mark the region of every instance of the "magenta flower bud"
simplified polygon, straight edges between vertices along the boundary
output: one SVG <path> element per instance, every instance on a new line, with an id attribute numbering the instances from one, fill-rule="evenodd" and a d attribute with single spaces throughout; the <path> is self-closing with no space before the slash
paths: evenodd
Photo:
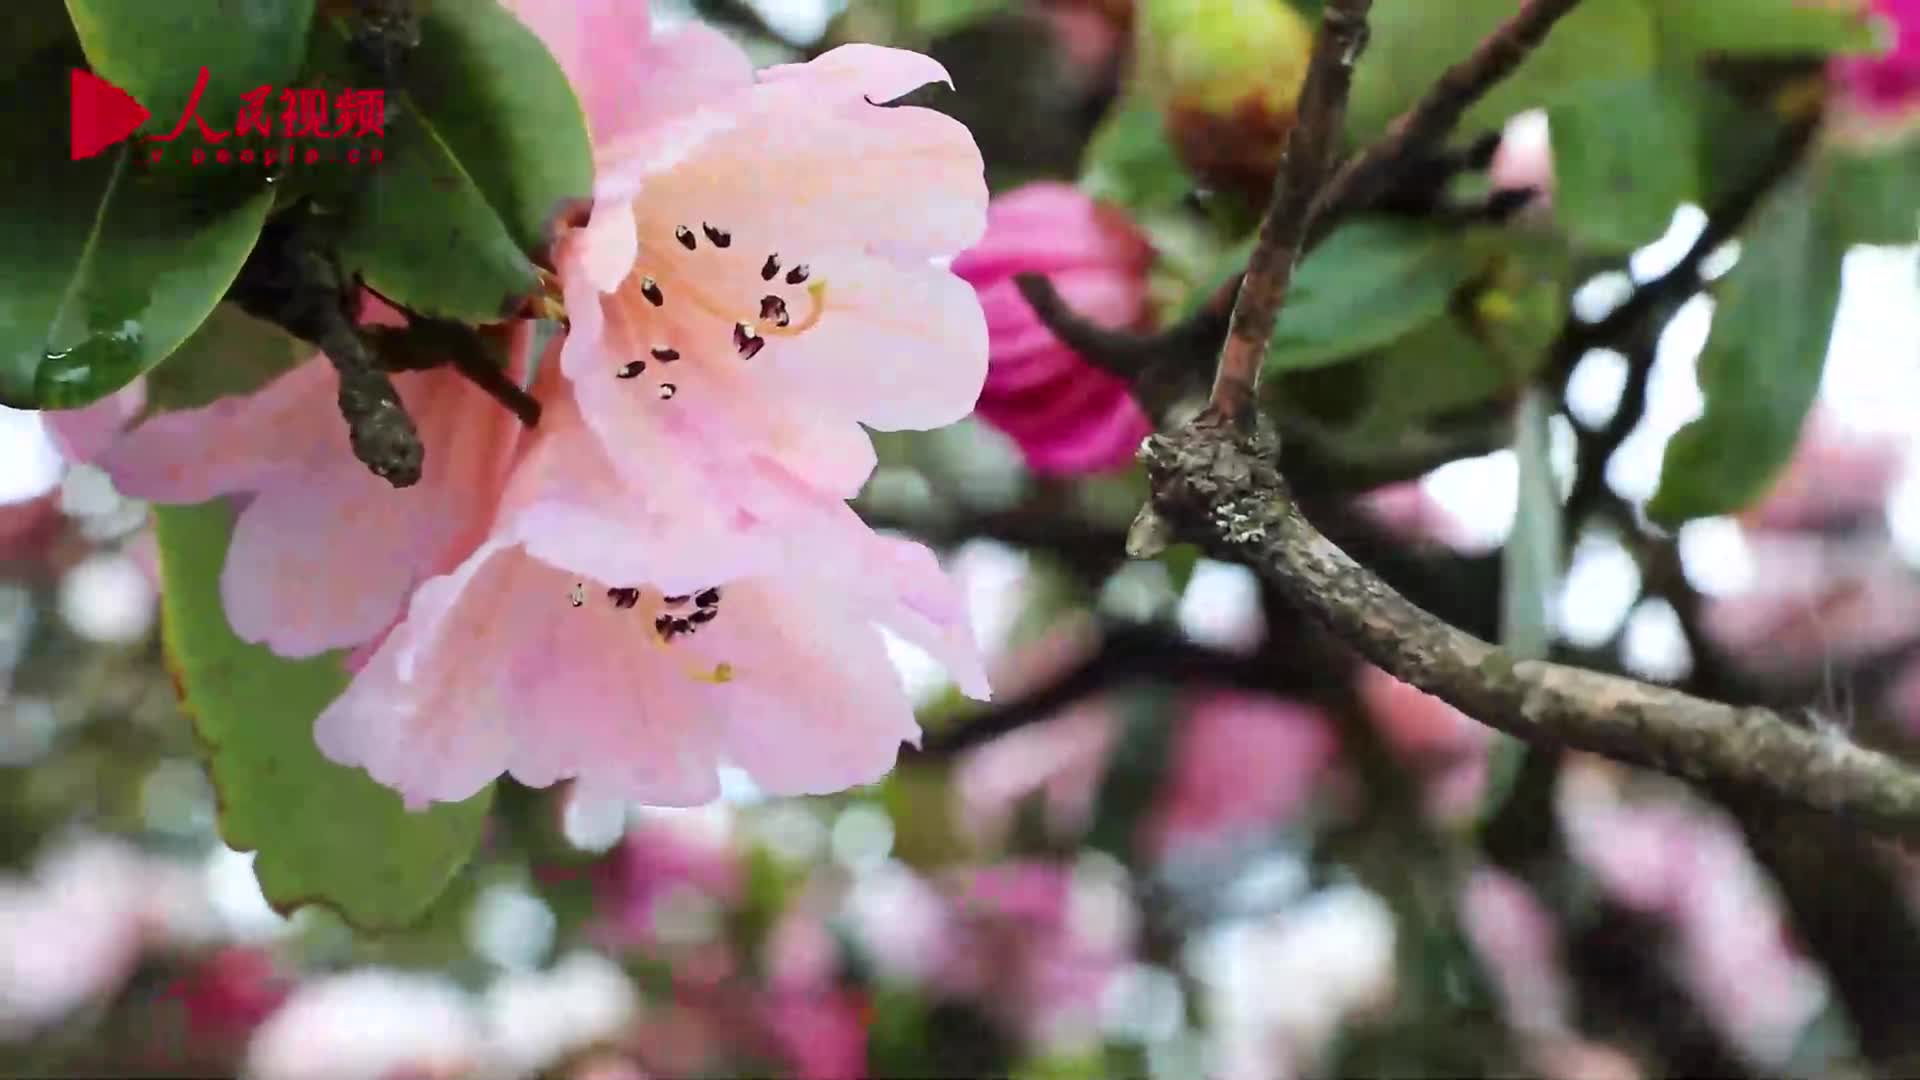
<path id="1" fill-rule="evenodd" d="M 1874 0 L 1874 8 L 1893 28 L 1894 38 L 1891 48 L 1882 55 L 1847 57 L 1836 61 L 1833 67 L 1835 77 L 1856 109 L 1873 116 L 1904 114 L 1920 104 L 1920 0 Z"/>
<path id="2" fill-rule="evenodd" d="M 953 261 L 952 271 L 975 286 L 988 321 L 989 371 L 976 411 L 987 422 L 1013 438 L 1036 473 L 1067 475 L 1125 468 L 1152 427 L 1124 380 L 1090 363 L 1052 335 L 1019 292 L 1014 277 L 1027 272 L 1048 276 L 1072 309 L 1103 325 L 1118 328 L 1138 327 L 1146 312 L 1146 276 L 1153 254 L 1142 234 L 1119 211 L 1099 205 L 1070 184 L 1040 181 L 996 198 L 988 206 L 988 227 L 982 242 Z"/>

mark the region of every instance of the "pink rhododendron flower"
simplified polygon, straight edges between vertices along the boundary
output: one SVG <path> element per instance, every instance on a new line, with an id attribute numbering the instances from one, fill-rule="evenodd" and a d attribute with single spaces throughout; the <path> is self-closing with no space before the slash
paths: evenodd
<path id="1" fill-rule="evenodd" d="M 237 635 L 294 658 L 362 644 L 378 635 L 400 615 L 415 585 L 452 565 L 475 544 L 520 428 L 513 416 L 451 368 L 396 375 L 393 382 L 416 425 L 427 454 L 419 484 L 396 490 L 355 458 L 336 404 L 337 378 L 330 363 L 317 354 L 253 394 L 222 399 L 204 408 L 156 414 L 110 441 L 97 433 L 104 419 L 131 417 L 118 396 L 88 410 L 48 414 L 50 426 L 107 472 L 122 495 L 161 503 L 191 504 L 226 495 L 244 497 L 221 581 L 224 610 Z"/>
<path id="2" fill-rule="evenodd" d="M 980 244 L 953 261 L 954 271 L 973 283 L 985 308 L 992 356 L 978 415 L 1016 441 L 1032 469 L 1044 473 L 1071 474 L 1127 467 L 1152 426 L 1123 379 L 1091 365 L 1054 337 L 1019 293 L 1013 278 L 1022 273 L 1044 273 L 1075 310 L 1098 322 L 1118 327 L 1137 326 L 1146 312 L 1146 274 L 1154 256 L 1144 237 L 1116 210 L 1098 205 L 1071 185 L 1041 181 L 1000 196 L 988 208 L 987 233 Z"/>
<path id="3" fill-rule="evenodd" d="M 948 79 L 939 64 L 919 54 L 865 45 L 846 45 L 805 64 L 774 67 L 752 76 L 743 53 L 710 31 L 653 38 L 642 5 L 600 1 L 573 8 L 521 0 L 520 12 L 549 42 L 582 93 L 599 147 L 599 175 L 591 224 L 562 242 L 558 258 L 571 325 L 561 360 L 586 418 L 629 483 L 644 490 L 677 463 L 753 468 L 765 456 L 821 490 L 846 498 L 862 487 L 876 461 L 862 424 L 883 430 L 931 428 L 958 421 L 971 411 L 986 373 L 986 331 L 979 305 L 963 281 L 931 263 L 971 244 L 982 230 L 986 194 L 980 154 L 962 124 L 929 109 L 881 106 L 923 85 Z"/>
<path id="4" fill-rule="evenodd" d="M 724 761 L 739 765 L 769 794 L 822 793 L 871 782 L 890 769 L 902 741 L 917 741 L 918 724 L 875 624 L 883 624 L 943 662 L 965 692 L 983 698 L 987 691 L 961 598 L 927 548 L 872 533 L 845 504 L 800 487 L 770 462 L 730 474 L 740 504 L 690 500 L 680 512 L 658 509 L 630 489 L 571 400 L 558 394 L 516 464 L 488 538 L 452 572 L 420 586 L 403 622 L 376 648 L 352 686 L 318 718 L 315 737 L 329 758 L 363 768 L 415 805 L 466 798 L 505 771 L 534 787 L 577 776 L 582 798 L 625 798 L 662 806 L 703 804 L 719 796 L 717 768 Z M 759 505 L 772 516 L 758 517 L 739 506 Z"/>
<path id="5" fill-rule="evenodd" d="M 1833 72 L 1855 107 L 1871 114 L 1903 113 L 1920 101 L 1920 0 L 1874 0 L 1873 8 L 1892 27 L 1894 39 L 1888 51 L 1881 55 L 1840 58 L 1834 62 Z"/>

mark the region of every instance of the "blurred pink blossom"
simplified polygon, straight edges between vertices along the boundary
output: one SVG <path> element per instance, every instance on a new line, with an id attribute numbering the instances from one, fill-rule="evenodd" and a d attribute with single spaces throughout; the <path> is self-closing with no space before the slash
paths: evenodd
<path id="1" fill-rule="evenodd" d="M 491 1062 L 487 1033 L 477 1001 L 449 981 L 422 974 L 379 968 L 364 968 L 306 981 L 256 1032 L 248 1050 L 246 1075 L 259 1080 L 450 1080 L 477 1075 Z"/>
<path id="2" fill-rule="evenodd" d="M 610 948 L 653 945 L 659 938 L 657 920 L 663 904 L 680 892 L 693 892 L 725 907 L 736 901 L 744 884 L 744 869 L 738 849 L 725 837 L 697 827 L 681 817 L 657 817 L 630 826 L 619 845 L 595 866 L 595 938 Z"/>
<path id="3" fill-rule="evenodd" d="M 1844 544 L 1806 535 L 1767 533 L 1747 537 L 1755 567 L 1752 586 L 1742 592 L 1710 598 L 1701 611 L 1702 628 L 1709 639 L 1740 667 L 1753 673 L 1782 678 L 1803 678 L 1818 674 L 1834 663 L 1867 658 L 1920 641 L 1920 576 L 1880 539 L 1872 537 Z"/>
<path id="4" fill-rule="evenodd" d="M 1817 967 L 1792 947 L 1781 907 L 1734 826 L 1724 818 L 1674 801 L 1630 801 L 1620 795 L 1601 769 L 1575 769 L 1563 778 L 1562 813 L 1570 850 L 1618 903 L 1664 922 L 1676 934 L 1678 972 L 1717 1028 L 1752 1061 L 1773 1067 L 1785 1063 L 1802 1029 L 1823 1006 L 1827 992 Z"/>
<path id="5" fill-rule="evenodd" d="M 771 989 L 763 995 L 759 1008 L 760 1017 L 781 1057 L 786 1061 L 795 1080 L 859 1080 L 866 1075 L 868 1011 L 864 997 L 856 992 L 827 987 L 806 989 Z"/>
<path id="6" fill-rule="evenodd" d="M 1460 907 L 1464 930 L 1495 981 L 1508 1021 L 1517 1031 L 1536 1036 L 1561 1032 L 1568 1022 L 1572 988 L 1561 962 L 1559 932 L 1552 916 L 1523 882 L 1500 870 L 1485 865 L 1474 870 L 1463 885 Z"/>
<path id="7" fill-rule="evenodd" d="M 1502 134 L 1501 142 L 1489 167 L 1489 178 L 1494 188 L 1502 190 L 1533 189 L 1541 194 L 1532 207 L 1543 208 L 1550 204 L 1554 188 L 1554 173 L 1550 129 L 1546 110 L 1535 109 L 1520 113 L 1507 122 Z"/>
<path id="8" fill-rule="evenodd" d="M 1220 692 L 1198 697 L 1180 719 L 1171 771 L 1142 839 L 1146 849 L 1163 859 L 1185 847 L 1207 848 L 1227 845 L 1285 822 L 1302 811 L 1332 765 L 1339 749 L 1328 718 L 1317 709 L 1265 695 L 1237 692 Z"/>
<path id="9" fill-rule="evenodd" d="M 1044 862 L 1016 860 L 956 873 L 946 883 L 954 917 L 944 967 L 933 980 L 948 993 L 979 1002 L 1005 1024 L 1025 1033 L 1029 1040 L 1043 1045 L 1075 1035 L 1096 1014 L 1102 994 L 1132 955 L 1131 925 L 1118 897 L 1076 875 L 1071 867 Z"/>
<path id="10" fill-rule="evenodd" d="M 1410 542 L 1437 545 L 1458 549 L 1468 547 L 1472 535 L 1463 522 L 1450 512 L 1416 480 L 1376 488 L 1355 500 L 1358 508 L 1382 527 Z"/>
<path id="11" fill-rule="evenodd" d="M 290 995 L 294 981 L 280 969 L 271 954 L 257 947 L 231 946 L 217 949 L 191 973 L 171 987 L 167 995 L 180 1002 L 186 1011 L 190 1035 L 196 1039 L 228 1040 L 247 1036 L 276 1011 Z"/>
<path id="12" fill-rule="evenodd" d="M 1878 55 L 1845 57 L 1833 61 L 1833 73 L 1854 106 L 1864 112 L 1881 115 L 1905 113 L 1920 101 L 1920 0 L 1873 0 L 1872 8 L 1893 30 L 1893 41 L 1887 52 Z"/>
<path id="13" fill-rule="evenodd" d="M 145 854 L 119 840 L 85 835 L 58 840 L 38 861 L 30 878 L 0 881 L 0 1042 L 27 1036 L 85 1004 L 111 996 L 133 972 L 145 950 L 171 944 L 196 944 L 212 934 L 211 909 L 202 878 L 185 864 Z"/>
<path id="14" fill-rule="evenodd" d="M 1047 275 L 1073 310 L 1112 327 L 1137 327 L 1146 313 L 1146 274 L 1154 256 L 1144 237 L 1118 210 L 1098 205 L 1070 184 L 1040 181 L 995 198 L 988 208 L 986 234 L 981 243 L 954 260 L 953 271 L 974 285 L 985 308 L 990 344 L 990 365 L 977 413 L 1017 442 L 1031 468 L 1043 473 L 1070 474 L 1125 468 L 1152 427 L 1124 380 L 1086 362 L 1052 335 L 1017 290 L 1014 277 L 1027 272 Z"/>
<path id="15" fill-rule="evenodd" d="M 1815 529 L 1864 517 L 1879 518 L 1908 461 L 1908 442 L 1888 435 L 1874 436 L 1845 430 L 1829 411 L 1816 411 L 1807 421 L 1794 456 L 1764 498 L 1738 517 L 1742 524 L 1758 530 L 1798 530 Z"/>
<path id="16" fill-rule="evenodd" d="M 1425 796 L 1429 813 L 1450 820 L 1474 811 L 1486 781 L 1487 754 L 1497 734 L 1448 704 L 1369 665 L 1361 667 L 1355 690 L 1391 751 L 1425 777 Z"/>

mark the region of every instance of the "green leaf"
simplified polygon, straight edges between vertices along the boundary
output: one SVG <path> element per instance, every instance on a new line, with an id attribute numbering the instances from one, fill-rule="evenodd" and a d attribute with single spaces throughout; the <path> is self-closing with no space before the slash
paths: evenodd
<path id="1" fill-rule="evenodd" d="M 1113 204 L 1136 214 L 1149 214 L 1179 207 L 1196 186 L 1169 141 L 1159 109 L 1144 93 L 1133 92 L 1116 104 L 1102 121 L 1085 150 L 1079 185 L 1090 197 Z"/>
<path id="2" fill-rule="evenodd" d="M 1827 183 L 1822 192 L 1827 212 L 1831 214 L 1845 244 L 1908 245 L 1920 240 L 1920 143 L 1909 140 L 1880 152 L 1834 147 L 1826 159 Z"/>
<path id="3" fill-rule="evenodd" d="M 1267 376 L 1339 362 L 1390 343 L 1444 312 L 1455 290 L 1467 281 L 1473 268 L 1456 231 L 1384 219 L 1362 219 L 1333 232 L 1299 267 L 1269 348 L 1265 369 Z"/>
<path id="4" fill-rule="evenodd" d="M 1084 846 L 1106 853 L 1127 864 L 1133 861 L 1142 826 L 1156 803 L 1163 782 L 1171 768 L 1177 719 L 1169 694 L 1156 690 L 1137 693 L 1119 707 L 1124 723 L 1096 795 L 1094 821 Z"/>
<path id="5" fill-rule="evenodd" d="M 1355 71 L 1347 128 L 1358 139 L 1372 138 L 1423 95 L 1441 73 L 1464 56 L 1516 10 L 1514 0 L 1380 0 L 1373 6 L 1371 43 Z M 1581 91 L 1586 84 L 1644 76 L 1652 71 L 1656 55 L 1654 25 L 1645 0 L 1586 0 L 1555 25 L 1546 39 L 1515 72 L 1466 113 L 1462 131 L 1493 129 L 1510 116 L 1529 108 L 1556 104 Z M 1701 6 L 1694 0 L 1671 3 L 1660 2 L 1667 7 Z"/>
<path id="6" fill-rule="evenodd" d="M 1789 459 L 1820 383 L 1838 302 L 1845 241 L 1818 197 L 1813 176 L 1805 173 L 1773 196 L 1743 242 L 1741 258 L 1723 281 L 1709 339 L 1698 362 L 1698 379 L 1705 398 L 1704 414 L 1681 429 L 1667 447 L 1659 487 L 1646 508 L 1650 518 L 1669 527 L 1691 519 L 1736 511 L 1760 496 Z"/>
<path id="7" fill-rule="evenodd" d="M 306 54 L 316 0 L 67 0 L 67 6 L 91 67 L 99 75 L 127 91 L 154 114 L 142 130 L 167 133 L 179 122 L 204 66 L 209 79 L 197 108 L 214 130 L 232 130 L 245 93 L 263 86 L 275 88 L 266 114 L 271 117 L 277 94 L 293 78 Z M 188 139 L 198 139 L 198 131 L 190 125 Z"/>
<path id="8" fill-rule="evenodd" d="M 1549 110 L 1555 181 L 1554 210 L 1576 240 L 1604 253 L 1625 253 L 1664 235 L 1679 204 L 1700 201 L 1702 156 L 1699 99 L 1692 82 L 1671 77 L 1634 79 L 1599 86 Z"/>
<path id="9" fill-rule="evenodd" d="M 146 386 L 147 409 L 151 412 L 194 409 L 208 405 L 221 398 L 252 393 L 315 354 L 312 346 L 298 340 L 280 328 L 250 315 L 231 304 L 221 303 L 193 335 L 150 373 Z"/>
<path id="10" fill-rule="evenodd" d="M 407 59 L 406 82 L 411 103 L 422 114 L 503 221 L 508 232 L 526 253 L 539 259 L 551 243 L 556 223 L 566 212 L 591 196 L 594 176 L 593 152 L 583 111 L 563 71 L 534 32 L 496 0 L 438 0 L 422 7 L 422 46 Z"/>
<path id="11" fill-rule="evenodd" d="M 26 408 L 79 407 L 112 393 L 164 359 L 200 325 L 234 279 L 261 230 L 273 197 L 269 188 L 235 194 L 226 184 L 198 190 L 160 182 L 142 172 L 129 143 L 84 161 L 71 161 L 64 118 L 68 68 L 81 62 L 77 48 L 45 51 L 6 87 L 0 174 L 0 277 L 0 404 Z"/>
<path id="12" fill-rule="evenodd" d="M 918 38 L 925 39 L 936 38 L 960 29 L 1009 7 L 1011 0 L 904 0 L 902 20 Z"/>
<path id="13" fill-rule="evenodd" d="M 1644 0 L 1656 21 L 1662 49 L 1671 57 L 1704 53 L 1813 54 L 1869 51 L 1877 44 L 1867 6 L 1862 0 L 1834 0 L 1825 3 L 1806 0 L 1742 0 L 1738 3 L 1674 2 L 1667 0 Z"/>
<path id="14" fill-rule="evenodd" d="M 592 193 L 592 153 L 583 114 L 558 64 L 529 30 L 495 0 L 442 0 L 423 12 L 421 46 L 409 57 L 406 88 L 388 95 L 388 118 L 380 165 L 366 167 L 346 212 L 339 244 L 344 261 L 381 294 L 418 313 L 460 322 L 494 323 L 513 315 L 541 285 L 535 261 L 545 258 L 559 216 Z M 343 57 L 344 22 L 337 20 L 315 63 L 323 70 L 352 70 Z"/>
<path id="15" fill-rule="evenodd" d="M 164 638 L 171 668 L 205 749 L 219 800 L 222 838 L 234 849 L 258 851 L 255 871 L 270 902 L 283 913 L 308 901 L 327 904 L 356 926 L 385 929 L 407 925 L 427 911 L 476 849 L 492 798 L 492 788 L 464 802 L 408 814 L 397 795 L 360 771 L 332 763 L 321 755 L 313 740 L 312 722 L 349 682 L 337 655 L 292 662 L 237 638 L 226 621 L 219 587 L 234 515 L 223 502 L 155 508 L 163 583 Z"/>
<path id="16" fill-rule="evenodd" d="M 1532 388 L 1522 395 L 1515 420 L 1516 438 L 1514 448 L 1519 468 L 1518 501 L 1513 529 L 1502 549 L 1503 574 L 1501 644 L 1516 660 L 1545 660 L 1554 639 L 1552 604 L 1560 578 L 1562 549 L 1562 511 L 1550 458 L 1551 444 L 1549 421 L 1553 411 L 1541 389 Z"/>

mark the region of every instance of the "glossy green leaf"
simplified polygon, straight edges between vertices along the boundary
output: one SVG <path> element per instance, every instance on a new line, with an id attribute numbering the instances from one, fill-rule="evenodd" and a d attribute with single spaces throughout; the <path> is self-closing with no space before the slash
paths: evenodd
<path id="1" fill-rule="evenodd" d="M 91 69 L 134 96 L 154 114 L 141 131 L 167 133 L 178 124 L 192 96 L 201 67 L 208 69 L 208 80 L 197 111 L 214 130 L 233 130 L 244 94 L 264 86 L 272 88 L 265 114 L 272 119 L 280 91 L 289 85 L 305 56 L 316 0 L 66 0 Z M 190 124 L 184 140 L 197 140 L 200 132 Z"/>
<path id="2" fill-rule="evenodd" d="M 456 321 L 484 323 L 507 319 L 540 285 L 535 261 L 544 258 L 560 214 L 592 193 L 592 153 L 581 109 L 556 61 L 532 33 L 495 0 L 441 0 L 423 11 L 421 46 L 409 57 L 405 90 L 389 93 L 386 132 L 380 144 L 383 160 L 359 176 L 339 242 L 343 259 L 383 295 L 419 313 Z M 322 42 L 319 67 L 336 71 L 344 66 L 337 41 Z"/>
<path id="3" fill-rule="evenodd" d="M 0 159 L 0 312 L 0 403 L 27 408 L 76 408 L 113 392 L 165 358 L 200 325 L 234 279 L 259 234 L 272 200 L 269 189 L 236 193 L 231 184 L 211 183 L 202 187 L 162 183 L 144 173 L 127 143 L 87 161 L 70 161 L 66 127 L 67 68 L 81 61 L 76 48 L 46 50 L 6 86 Z"/>
<path id="4" fill-rule="evenodd" d="M 1269 348 L 1265 371 L 1269 375 L 1341 362 L 1393 341 L 1444 312 L 1455 290 L 1467 281 L 1473 268 L 1457 231 L 1383 219 L 1362 219 L 1333 232 L 1298 268 Z"/>
<path id="5" fill-rule="evenodd" d="M 1845 242 L 1820 200 L 1814 176 L 1804 174 L 1774 196 L 1743 240 L 1742 256 L 1721 285 L 1710 337 L 1698 362 L 1698 379 L 1705 398 L 1704 414 L 1681 429 L 1667 446 L 1659 487 L 1646 508 L 1650 518 L 1664 525 L 1736 511 L 1760 496 L 1788 460 L 1819 387 L 1838 303 Z"/>
<path id="6" fill-rule="evenodd" d="M 305 902 L 323 902 L 360 927 L 387 928 L 407 925 L 425 912 L 473 854 L 492 798 L 491 788 L 465 802 L 408 814 L 397 795 L 360 772 L 326 761 L 313 741 L 312 721 L 349 681 L 336 654 L 295 662 L 239 640 L 225 620 L 219 579 L 229 541 L 232 513 L 222 501 L 190 507 L 157 507 L 155 515 L 163 580 L 164 637 L 170 665 L 209 759 L 211 775 L 219 796 L 221 834 L 231 848 L 258 852 L 255 869 L 267 898 L 283 913 Z"/>
<path id="7" fill-rule="evenodd" d="M 1742 0 L 1738 3 L 1659 0 L 1644 0 L 1656 21 L 1662 49 L 1669 54 L 1733 53 L 1780 54 L 1859 52 L 1873 49 L 1876 39 L 1865 0 Z"/>
<path id="8" fill-rule="evenodd" d="M 201 408 L 223 397 L 252 393 L 314 354 L 314 348 L 273 325 L 250 315 L 231 304 L 221 303 L 187 341 L 150 373 L 146 386 L 147 409 L 155 412 Z"/>
<path id="9" fill-rule="evenodd" d="M 1697 96 L 1690 82 L 1675 78 L 1638 78 L 1593 88 L 1549 110 L 1555 185 L 1553 204 L 1556 215 L 1576 240 L 1601 253 L 1630 252 L 1664 235 L 1678 205 L 1701 200 L 1701 130 Z"/>
<path id="10" fill-rule="evenodd" d="M 1367 51 L 1355 70 L 1348 129 L 1356 138 L 1371 138 L 1420 97 L 1447 68 L 1469 54 L 1485 36 L 1515 12 L 1515 0 L 1378 0 L 1372 8 L 1372 33 Z M 1562 102 L 1591 84 L 1646 75 L 1652 71 L 1656 58 L 1654 25 L 1645 0 L 1586 0 L 1557 23 L 1543 43 L 1517 70 L 1465 114 L 1463 131 L 1491 130 L 1516 112 Z M 1695 6 L 1692 0 L 1668 6 Z"/>
<path id="11" fill-rule="evenodd" d="M 1432 417 L 1486 402 L 1525 380 L 1525 372 L 1509 370 L 1505 361 L 1452 317 L 1444 317 L 1431 322 L 1358 365 L 1356 373 L 1363 376 L 1364 402 L 1351 428 L 1359 438 L 1391 439 Z"/>
<path id="12" fill-rule="evenodd" d="M 1079 185 L 1090 196 L 1141 215 L 1180 206 L 1195 186 L 1167 136 L 1159 109 L 1142 93 L 1131 93 L 1109 111 L 1086 148 Z"/>
<path id="13" fill-rule="evenodd" d="M 593 153 L 583 112 L 562 69 L 536 36 L 497 0 L 438 0 L 422 7 L 422 46 L 409 58 L 405 76 L 409 100 L 462 166 L 524 252 L 539 258 L 551 243 L 557 220 L 592 193 L 594 172 Z"/>

